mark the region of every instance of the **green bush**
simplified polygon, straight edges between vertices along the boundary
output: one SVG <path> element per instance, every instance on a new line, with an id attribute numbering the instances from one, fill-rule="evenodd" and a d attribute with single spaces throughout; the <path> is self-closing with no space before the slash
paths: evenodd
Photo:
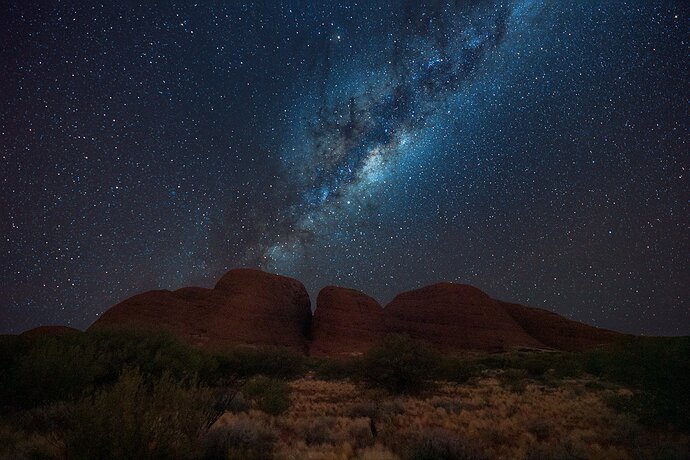
<path id="1" fill-rule="evenodd" d="M 363 369 L 365 381 L 372 386 L 384 388 L 393 393 L 418 393 L 423 390 L 437 371 L 441 356 L 434 348 L 422 342 L 415 341 L 404 335 L 392 335 L 387 337 L 382 345 L 371 350 L 364 356 Z"/>
<path id="2" fill-rule="evenodd" d="M 297 377 L 306 372 L 306 358 L 301 354 L 285 348 L 275 347 L 256 348 L 242 347 L 237 348 L 215 355 L 220 371 L 223 375 L 236 375 L 242 377 L 248 377 L 258 375 L 266 375 L 274 378 L 289 379 Z"/>
<path id="3" fill-rule="evenodd" d="M 520 393 L 525 390 L 526 386 L 526 380 L 528 375 L 526 370 L 522 369 L 506 369 L 499 374 L 498 377 L 501 383 L 511 391 L 513 392 Z"/>
<path id="4" fill-rule="evenodd" d="M 206 437 L 206 445 L 204 458 L 208 460 L 267 460 L 273 458 L 273 451 L 277 436 L 271 429 L 249 418 L 239 418 L 228 424 L 213 428 Z"/>
<path id="5" fill-rule="evenodd" d="M 546 359 L 542 356 L 537 356 L 535 355 L 525 360 L 524 364 L 524 368 L 531 377 L 539 378 L 543 376 L 551 367 L 551 361 L 548 359 Z"/>
<path id="6" fill-rule="evenodd" d="M 310 359 L 309 366 L 315 373 L 317 377 L 326 380 L 360 379 L 362 375 L 362 360 L 359 358 L 339 359 L 324 358 Z"/>
<path id="7" fill-rule="evenodd" d="M 642 422 L 656 424 L 670 423 L 682 428 L 690 428 L 690 358 L 690 337 L 668 338 L 630 338 L 609 349 L 592 351 L 583 355 L 584 366 L 588 371 L 617 383 L 632 387 L 639 392 L 625 405 L 625 411 L 635 414 Z"/>
<path id="8" fill-rule="evenodd" d="M 437 373 L 438 379 L 459 383 L 465 383 L 478 373 L 477 365 L 466 358 L 451 355 L 442 357 Z"/>
<path id="9" fill-rule="evenodd" d="M 107 332 L 103 331 L 68 335 L 57 337 L 19 338 L 20 342 L 0 343 L 0 354 L 6 366 L 0 376 L 0 404 L 20 408 L 31 408 L 54 401 L 73 399 L 115 382 L 125 368 L 138 368 L 143 379 L 148 382 L 158 379 L 165 373 L 169 373 L 173 379 L 198 378 L 209 382 L 218 378 L 217 363 L 209 354 L 180 343 L 167 334 L 139 334 L 131 332 Z"/>
<path id="10" fill-rule="evenodd" d="M 256 376 L 245 382 L 242 388 L 242 393 L 255 404 L 257 408 L 269 414 L 278 415 L 288 410 L 291 402 L 290 397 L 290 386 L 284 381 L 275 379 L 264 376 Z"/>
<path id="11" fill-rule="evenodd" d="M 164 373 L 160 379 L 148 384 L 138 369 L 124 371 L 114 385 L 78 402 L 74 410 L 74 427 L 70 430 L 67 441 L 68 458 L 77 459 L 107 458 L 112 459 L 136 459 L 199 458 L 202 446 L 202 435 L 209 422 L 212 399 L 211 391 L 192 382 L 177 382 L 170 373 Z"/>
<path id="12" fill-rule="evenodd" d="M 483 357 L 477 360 L 476 363 L 479 368 L 486 369 L 505 369 L 511 367 L 512 363 L 510 357 L 504 353 L 499 355 L 491 355 Z"/>

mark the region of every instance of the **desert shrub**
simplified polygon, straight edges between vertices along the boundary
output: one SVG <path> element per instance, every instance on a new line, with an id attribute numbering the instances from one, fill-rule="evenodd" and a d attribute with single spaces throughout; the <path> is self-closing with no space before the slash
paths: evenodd
<path id="1" fill-rule="evenodd" d="M 436 408 L 440 408 L 444 409 L 447 413 L 459 413 L 463 410 L 463 406 L 461 402 L 457 400 L 452 399 L 445 397 L 435 397 L 428 401 L 430 405 Z"/>
<path id="2" fill-rule="evenodd" d="M 259 409 L 269 414 L 278 415 L 288 410 L 291 404 L 290 395 L 290 386 L 284 381 L 260 375 L 250 378 L 242 387 L 242 393 Z"/>
<path id="3" fill-rule="evenodd" d="M 400 453 L 403 459 L 408 460 L 476 460 L 486 458 L 483 454 L 466 439 L 455 433 L 445 429 L 436 428 L 434 429 L 424 429 L 420 431 L 407 433 L 406 440 L 399 444 L 402 448 Z"/>
<path id="4" fill-rule="evenodd" d="M 64 447 L 56 435 L 49 433 L 31 433 L 13 426 L 5 425 L 0 425 L 0 459 L 7 460 L 30 460 L 55 459 L 64 458 Z"/>
<path id="5" fill-rule="evenodd" d="M 598 391 L 607 388 L 603 383 L 599 381 L 593 380 L 594 381 L 589 381 L 585 383 L 585 389 L 592 391 Z"/>
<path id="6" fill-rule="evenodd" d="M 249 403 L 242 392 L 238 392 L 233 395 L 226 405 L 222 408 L 225 410 L 234 413 L 239 413 L 248 411 L 251 407 L 250 401 Z"/>
<path id="7" fill-rule="evenodd" d="M 551 367 L 553 368 L 555 376 L 559 378 L 573 378 L 582 377 L 586 370 L 583 364 L 581 355 L 570 353 L 554 353 L 552 356 Z"/>
<path id="8" fill-rule="evenodd" d="M 496 355 L 490 355 L 482 357 L 476 360 L 477 366 L 481 369 L 505 369 L 511 367 L 512 363 L 511 358 L 506 354 L 498 354 Z"/>
<path id="9" fill-rule="evenodd" d="M 527 372 L 522 369 L 507 369 L 502 372 L 498 375 L 499 381 L 507 388 L 511 391 L 519 393 L 525 390 L 526 384 Z"/>
<path id="10" fill-rule="evenodd" d="M 345 412 L 348 417 L 357 418 L 365 418 L 375 419 L 380 416 L 380 410 L 379 406 L 376 402 L 372 401 L 366 401 L 364 402 L 357 403 L 349 407 Z"/>
<path id="11" fill-rule="evenodd" d="M 348 431 L 351 443 L 354 447 L 359 449 L 370 446 L 374 443 L 374 435 L 372 432 L 372 420 L 364 418 L 360 418 L 352 421 Z"/>
<path id="12" fill-rule="evenodd" d="M 201 350 L 182 343 L 168 333 L 147 334 L 143 333 L 122 331 L 118 332 L 105 331 L 86 334 L 95 340 L 99 352 L 105 354 L 110 376 L 118 376 L 125 367 L 136 367 L 144 379 L 158 379 L 165 373 L 175 379 L 198 378 L 202 381 L 212 383 L 218 378 L 218 364 L 212 356 Z"/>
<path id="13" fill-rule="evenodd" d="M 6 370 L 9 381 L 2 391 L 4 404 L 22 408 L 35 407 L 53 401 L 69 398 L 78 394 L 93 385 L 97 381 L 102 379 L 104 373 L 101 359 L 96 353 L 94 349 L 89 349 L 68 343 L 58 338 L 42 340 L 38 340 L 28 347 L 22 355 L 18 357 L 11 368 Z"/>
<path id="14" fill-rule="evenodd" d="M 658 460 L 687 460 L 687 449 L 682 448 L 681 446 L 669 443 L 665 443 L 661 445 L 656 447 L 652 454 L 651 459 Z"/>
<path id="15" fill-rule="evenodd" d="M 610 408 L 618 412 L 631 413 L 635 412 L 636 405 L 634 395 L 628 394 L 621 394 L 609 392 L 602 397 L 603 402 Z"/>
<path id="16" fill-rule="evenodd" d="M 566 441 L 549 444 L 541 444 L 531 447 L 527 454 L 527 460 L 585 460 L 588 458 L 583 449 L 572 444 L 571 442 Z"/>
<path id="17" fill-rule="evenodd" d="M 0 368 L 2 371 L 13 368 L 18 358 L 27 352 L 28 346 L 27 340 L 23 337 L 14 335 L 0 335 Z M 0 379 L 5 377 L 4 373 L 0 375 Z"/>
<path id="18" fill-rule="evenodd" d="M 450 355 L 442 357 L 437 373 L 438 379 L 459 383 L 465 383 L 478 373 L 477 365 L 464 357 Z"/>
<path id="19" fill-rule="evenodd" d="M 323 416 L 304 421 L 299 428 L 300 435 L 301 435 L 307 445 L 313 445 L 332 444 L 335 440 L 333 433 L 333 427 L 335 423 L 335 419 L 332 417 Z"/>
<path id="20" fill-rule="evenodd" d="M 603 376 L 608 366 L 607 361 L 610 353 L 602 349 L 596 349 L 585 352 L 580 355 L 580 360 L 585 372 L 593 376 L 599 377 Z"/>
<path id="21" fill-rule="evenodd" d="M 194 458 L 200 454 L 201 435 L 208 423 L 212 392 L 191 382 L 178 384 L 170 373 L 164 373 L 160 379 L 148 385 L 140 372 L 135 369 L 124 371 L 114 385 L 78 402 L 74 410 L 74 425 L 67 439 L 68 458 L 80 459 L 104 458 L 115 459 L 139 459 Z"/>
<path id="22" fill-rule="evenodd" d="M 35 407 L 52 401 L 72 399 L 80 396 L 85 392 L 90 393 L 105 385 L 114 383 L 126 367 L 138 368 L 141 376 L 148 383 L 158 379 L 166 372 L 174 379 L 199 378 L 209 381 L 217 377 L 217 366 L 214 359 L 207 354 L 183 344 L 166 334 L 140 334 L 133 332 L 119 332 L 103 331 L 53 337 L 21 338 L 23 345 L 14 344 L 16 355 L 11 359 L 6 359 L 8 367 L 4 370 L 0 390 L 0 404 L 23 408 Z"/>
<path id="23" fill-rule="evenodd" d="M 227 424 L 212 428 L 206 436 L 206 444 L 204 458 L 208 460 L 267 460 L 273 458 L 274 446 L 277 438 L 275 432 L 263 424 L 248 417 L 240 417 Z"/>
<path id="24" fill-rule="evenodd" d="M 690 426 L 690 394 L 687 390 L 690 386 L 690 336 L 678 338 L 635 338 L 626 340 L 612 348 L 585 353 L 583 357 L 584 365 L 588 371 L 615 382 L 633 387 L 637 390 L 636 395 L 620 408 L 624 411 L 635 414 L 642 422 L 656 424 L 670 423 L 687 430 Z"/>
<path id="25" fill-rule="evenodd" d="M 404 335 L 392 335 L 387 337 L 382 345 L 371 350 L 365 355 L 363 363 L 364 379 L 371 386 L 384 388 L 393 393 L 418 393 L 425 388 L 437 370 L 441 355 L 432 347 L 422 342 L 415 341 Z"/>
<path id="26" fill-rule="evenodd" d="M 363 448 L 359 453 L 357 460 L 397 460 L 400 458 L 390 450 L 384 446 L 380 444 L 375 444 L 372 446 Z"/>
<path id="27" fill-rule="evenodd" d="M 526 423 L 526 428 L 537 440 L 541 442 L 549 437 L 551 433 L 551 425 L 544 420 L 533 420 Z"/>
<path id="28" fill-rule="evenodd" d="M 362 374 L 362 360 L 358 358 L 342 359 L 319 358 L 317 359 L 312 359 L 310 363 L 310 367 L 315 373 L 317 377 L 326 380 L 332 380 L 359 379 Z"/>
<path id="29" fill-rule="evenodd" d="M 392 400 L 387 400 L 379 404 L 379 408 L 381 416 L 388 417 L 405 413 L 405 405 L 403 400 L 399 398 L 396 398 Z"/>
<path id="30" fill-rule="evenodd" d="M 33 433 L 45 433 L 58 432 L 71 423 L 73 403 L 60 401 L 54 403 L 24 411 L 18 413 L 13 417 L 13 421 L 16 427 Z"/>
<path id="31" fill-rule="evenodd" d="M 262 375 L 282 379 L 290 379 L 302 375 L 306 370 L 306 358 L 302 355 L 286 348 L 276 347 L 256 348 L 239 347 L 216 355 L 220 372 L 225 375 L 237 375 L 241 377 L 249 377 L 257 375 Z"/>
<path id="32" fill-rule="evenodd" d="M 543 356 L 536 355 L 530 357 L 524 361 L 524 368 L 530 376 L 535 378 L 542 377 L 551 367 L 551 360 L 547 359 Z"/>

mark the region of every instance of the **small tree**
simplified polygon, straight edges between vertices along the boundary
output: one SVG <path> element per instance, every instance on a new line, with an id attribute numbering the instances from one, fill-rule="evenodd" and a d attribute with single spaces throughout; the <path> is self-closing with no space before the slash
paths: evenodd
<path id="1" fill-rule="evenodd" d="M 438 368 L 441 356 L 438 351 L 426 343 L 413 340 L 405 335 L 390 335 L 385 338 L 382 345 L 371 350 L 365 355 L 363 367 L 365 381 L 373 386 L 384 388 L 393 393 L 418 393 L 425 388 L 428 381 L 433 378 Z"/>

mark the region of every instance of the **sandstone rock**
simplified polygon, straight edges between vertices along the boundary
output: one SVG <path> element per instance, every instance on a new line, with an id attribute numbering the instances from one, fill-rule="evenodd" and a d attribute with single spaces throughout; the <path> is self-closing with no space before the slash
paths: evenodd
<path id="1" fill-rule="evenodd" d="M 317 306 L 314 314 L 312 326 L 312 341 L 310 345 L 310 354 L 314 356 L 350 356 L 362 354 L 379 342 L 385 332 L 385 328 L 383 311 L 379 303 L 374 299 L 356 290 L 333 286 L 327 286 L 320 291 L 317 298 Z"/>
<path id="2" fill-rule="evenodd" d="M 213 289 L 193 287 L 179 289 L 173 292 L 161 290 L 148 292 L 134 296 L 109 309 L 89 329 L 126 328 L 165 330 L 191 344 L 212 348 L 221 348 L 236 345 L 260 345 L 283 346 L 302 352 L 307 351 L 307 338 L 311 317 L 309 298 L 305 288 L 300 282 L 290 278 L 250 269 L 236 269 L 230 271 L 221 278 Z"/>
<path id="3" fill-rule="evenodd" d="M 317 298 L 317 306 L 312 320 L 309 297 L 303 285 L 297 280 L 252 269 L 235 269 L 223 276 L 212 289 L 192 287 L 172 291 L 158 290 L 136 295 L 109 309 L 89 329 L 126 328 L 168 331 L 184 341 L 198 346 L 220 348 L 238 345 L 258 346 L 262 345 L 283 346 L 317 356 L 345 357 L 363 353 L 376 344 L 388 333 L 405 333 L 413 338 L 428 341 L 447 353 L 470 350 L 483 351 L 503 351 L 524 348 L 547 348 L 563 350 L 577 350 L 612 342 L 623 335 L 576 322 L 544 310 L 498 301 L 473 286 L 451 283 L 440 283 L 400 294 L 383 309 L 376 300 L 358 291 L 332 286 L 322 289 Z M 40 334 L 40 328 L 35 331 L 24 334 Z"/>
<path id="4" fill-rule="evenodd" d="M 545 345 L 554 349 L 570 351 L 581 350 L 611 343 L 621 338 L 623 334 L 595 327 L 569 319 L 549 311 L 517 304 L 500 302 L 506 310 L 525 331 Z"/>
<path id="5" fill-rule="evenodd" d="M 394 333 L 406 333 L 415 339 L 428 341 L 443 351 L 479 350 L 486 351 L 503 351 L 523 347 L 545 347 L 540 341 L 528 334 L 498 302 L 490 298 L 487 294 L 472 286 L 452 283 L 440 283 L 399 294 L 384 309 L 387 321 L 387 331 Z"/>

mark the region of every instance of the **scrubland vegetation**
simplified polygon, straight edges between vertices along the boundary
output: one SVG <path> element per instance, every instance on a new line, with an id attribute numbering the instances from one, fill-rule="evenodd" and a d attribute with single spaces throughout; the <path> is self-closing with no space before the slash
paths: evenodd
<path id="1" fill-rule="evenodd" d="M 0 458 L 113 459 L 460 459 L 687 459 L 690 434 L 690 338 L 631 339 L 610 348 L 578 353 L 523 351 L 500 354 L 442 355 L 433 348 L 401 336 L 389 336 L 384 344 L 362 357 L 343 360 L 306 358 L 286 350 L 239 348 L 215 354 L 188 347 L 165 335 L 144 335 L 120 332 L 99 332 L 40 338 L 0 337 Z"/>

